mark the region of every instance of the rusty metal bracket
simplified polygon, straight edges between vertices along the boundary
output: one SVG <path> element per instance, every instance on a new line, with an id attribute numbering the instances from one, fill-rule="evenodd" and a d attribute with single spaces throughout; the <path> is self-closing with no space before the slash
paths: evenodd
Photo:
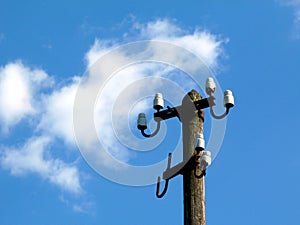
<path id="1" fill-rule="evenodd" d="M 157 122 L 162 120 L 166 120 L 174 117 L 178 117 L 180 121 L 180 115 L 186 106 L 180 105 L 181 106 L 173 107 L 174 108 L 169 107 L 168 106 L 166 110 L 159 111 L 154 113 L 154 118 Z M 189 107 L 195 107 L 195 109 L 200 110 L 206 108 L 211 107 L 215 105 L 215 101 L 214 103 L 215 98 L 213 96 L 209 96 L 211 97 L 206 98 L 193 102 L 194 104 L 191 106 Z M 203 117 L 202 119 L 204 119 Z"/>
<path id="2" fill-rule="evenodd" d="M 156 196 L 159 198 L 161 198 L 166 194 L 168 187 L 169 180 L 170 178 L 165 180 L 165 185 L 164 189 L 162 193 L 160 193 L 160 186 L 161 178 L 159 175 L 157 182 Z M 167 170 L 169 170 L 171 166 L 172 153 L 169 153 L 168 158 Z"/>
<path id="3" fill-rule="evenodd" d="M 155 131 L 151 134 L 149 134 L 145 133 L 145 129 L 138 128 L 141 130 L 141 133 L 144 137 L 149 138 L 155 136 L 159 132 L 160 128 L 160 123 L 162 120 L 166 120 L 171 118 L 176 117 L 181 121 L 181 120 L 180 116 L 182 112 L 188 108 L 193 108 L 199 111 L 198 113 L 200 118 L 204 121 L 204 115 L 202 109 L 210 107 L 212 111 L 212 108 L 215 104 L 214 100 L 216 99 L 212 96 L 210 96 L 210 97 L 193 102 L 193 104 L 183 105 L 171 108 L 172 107 L 167 106 L 167 109 L 162 111 L 158 110 L 154 114 L 154 119 L 157 123 L 157 127 Z"/>
<path id="4" fill-rule="evenodd" d="M 177 176 L 178 175 L 182 175 L 187 172 L 190 171 L 194 170 L 194 174 L 196 178 L 201 178 L 206 175 L 206 170 L 202 171 L 199 175 L 197 173 L 200 161 L 199 152 L 194 155 L 186 162 L 182 162 L 173 167 L 171 167 L 171 165 L 172 153 L 169 153 L 168 157 L 168 161 L 167 168 L 164 172 L 162 177 L 165 181 L 165 185 L 163 190 L 160 194 L 161 177 L 159 176 L 157 180 L 156 196 L 161 199 L 166 193 L 168 188 L 169 180 Z"/>

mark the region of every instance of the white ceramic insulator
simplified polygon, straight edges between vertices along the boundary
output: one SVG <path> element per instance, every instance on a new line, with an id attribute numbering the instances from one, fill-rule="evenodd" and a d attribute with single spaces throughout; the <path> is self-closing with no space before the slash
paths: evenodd
<path id="1" fill-rule="evenodd" d="M 140 113 L 138 116 L 138 127 L 147 127 L 147 122 L 146 115 L 144 113 Z"/>
<path id="2" fill-rule="evenodd" d="M 206 169 L 207 167 L 211 165 L 211 153 L 209 151 L 205 151 L 201 157 L 200 162 L 199 169 L 202 171 Z"/>
<path id="3" fill-rule="evenodd" d="M 205 148 L 205 142 L 204 137 L 202 133 L 197 133 L 195 139 L 194 146 L 197 151 L 197 149 L 204 150 Z"/>
<path id="4" fill-rule="evenodd" d="M 210 95 L 215 92 L 216 88 L 216 85 L 212 77 L 209 77 L 206 81 L 206 92 L 209 96 Z"/>
<path id="5" fill-rule="evenodd" d="M 157 110 L 164 108 L 164 104 L 163 95 L 161 93 L 157 93 L 156 95 L 155 93 L 155 97 L 153 103 L 153 108 Z"/>
<path id="6" fill-rule="evenodd" d="M 224 106 L 227 107 L 227 106 L 232 107 L 234 106 L 234 97 L 231 91 L 230 90 L 226 90 L 224 93 Z"/>

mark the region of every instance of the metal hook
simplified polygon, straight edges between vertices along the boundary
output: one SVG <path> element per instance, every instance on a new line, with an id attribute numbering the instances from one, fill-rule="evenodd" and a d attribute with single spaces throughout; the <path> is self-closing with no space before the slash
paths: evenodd
<path id="1" fill-rule="evenodd" d="M 170 179 L 166 179 L 165 181 L 165 185 L 164 189 L 160 195 L 160 189 L 161 177 L 159 176 L 157 180 L 157 184 L 156 195 L 158 198 L 162 198 L 166 193 L 168 188 L 169 180 Z M 169 153 L 168 156 L 168 162 L 166 171 L 170 169 L 171 165 L 172 153 Z"/>
<path id="2" fill-rule="evenodd" d="M 225 118 L 228 114 L 230 109 L 229 107 L 226 107 L 226 110 L 224 114 L 220 115 L 219 116 L 215 114 L 213 110 L 213 106 L 210 106 L 210 112 L 213 118 L 217 119 L 221 119 Z"/>
<path id="3" fill-rule="evenodd" d="M 213 106 L 215 106 L 215 96 L 214 98 L 213 93 L 210 93 L 208 100 L 209 105 L 210 109 L 210 112 L 213 118 L 217 119 L 221 119 L 225 118 L 228 114 L 230 109 L 230 107 L 226 107 L 226 110 L 224 114 L 220 115 L 216 115 L 213 110 Z"/>
<path id="4" fill-rule="evenodd" d="M 145 130 L 141 130 L 141 132 L 144 137 L 149 138 L 154 136 L 159 132 L 160 128 L 160 121 L 157 121 L 157 127 L 155 131 L 151 134 L 147 134 L 146 135 Z"/>
<path id="5" fill-rule="evenodd" d="M 168 178 L 165 182 L 165 186 L 164 189 L 160 195 L 159 191 L 160 193 L 160 187 L 161 177 L 159 176 L 157 180 L 157 185 L 156 194 L 157 198 L 161 198 L 166 194 L 168 187 L 169 180 Z"/>

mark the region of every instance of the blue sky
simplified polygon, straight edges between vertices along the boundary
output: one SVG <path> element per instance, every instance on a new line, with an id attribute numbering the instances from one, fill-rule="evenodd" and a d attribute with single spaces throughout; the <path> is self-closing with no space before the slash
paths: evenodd
<path id="1" fill-rule="evenodd" d="M 182 177 L 171 180 L 166 196 L 162 199 L 155 198 L 155 185 L 130 186 L 100 176 L 84 159 L 74 138 L 72 117 L 75 94 L 80 81 L 90 70 L 99 57 L 123 44 L 144 40 L 160 40 L 181 46 L 201 58 L 213 72 L 222 88 L 233 90 L 237 104 L 228 117 L 225 136 L 221 149 L 207 172 L 206 181 L 207 224 L 258 225 L 262 224 L 279 225 L 293 225 L 299 223 L 300 179 L 300 150 L 298 142 L 298 133 L 300 108 L 298 102 L 299 94 L 300 48 L 300 0 L 232 1 L 196 1 L 176 2 L 167 0 L 146 2 L 136 1 L 112 1 L 108 2 L 94 1 L 13 1 L 1 1 L 0 26 L 0 224 L 98 224 L 121 225 L 183 224 Z M 162 160 L 180 144 L 180 123 L 174 119 L 167 122 L 164 127 L 166 136 L 161 135 L 154 140 L 144 140 L 135 128 L 136 113 L 144 107 L 149 119 L 151 114 L 151 97 L 138 89 L 137 83 L 126 93 L 127 87 L 142 78 L 160 77 L 176 82 L 184 92 L 194 87 L 187 75 L 166 65 L 146 63 L 122 69 L 116 77 L 105 82 L 105 88 L 96 105 L 96 127 L 100 140 L 116 159 L 132 165 L 149 165 Z M 182 96 L 176 92 L 174 96 L 154 79 L 147 90 L 165 92 L 171 105 L 180 103 Z M 114 162 L 100 154 L 99 164 L 118 177 L 123 168 L 115 166 Z M 206 111 L 205 138 L 209 138 L 211 119 Z M 113 103 L 124 100 L 131 109 L 124 107 L 115 110 Z M 128 145 L 133 143 L 139 148 L 152 151 L 142 153 L 132 150 Z M 137 100 L 133 90 L 139 90 L 138 95 L 145 100 Z M 125 132 L 128 124 L 134 139 Z M 107 94 L 116 88 L 121 89 L 112 96 Z M 109 125 L 111 120 L 118 126 L 113 129 Z"/>

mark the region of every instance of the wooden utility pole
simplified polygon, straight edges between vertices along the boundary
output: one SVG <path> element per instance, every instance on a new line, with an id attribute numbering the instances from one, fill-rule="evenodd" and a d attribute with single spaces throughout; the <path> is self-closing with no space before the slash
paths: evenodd
<path id="1" fill-rule="evenodd" d="M 156 94 L 154 100 L 154 109 L 158 110 L 154 114 L 154 118 L 157 123 L 157 129 L 151 134 L 144 133 L 147 128 L 146 118 L 144 113 L 140 113 L 138 119 L 138 129 L 141 130 L 142 135 L 147 138 L 155 136 L 158 132 L 160 128 L 160 122 L 174 117 L 178 117 L 182 123 L 183 149 L 183 161 L 175 166 L 171 167 L 172 153 L 169 153 L 167 168 L 164 172 L 162 177 L 165 182 L 164 189 L 160 192 L 161 181 L 161 177 L 158 176 L 156 188 L 156 196 L 161 199 L 166 193 L 168 188 L 169 180 L 179 175 L 183 175 L 184 207 L 184 225 L 206 225 L 205 194 L 205 186 L 204 177 L 206 173 L 206 167 L 211 164 L 211 153 L 208 151 L 204 151 L 203 125 L 204 119 L 204 114 L 203 109 L 210 108 L 211 115 L 215 119 L 222 119 L 228 115 L 229 111 L 234 105 L 234 98 L 230 90 L 225 91 L 224 96 L 224 105 L 227 111 L 220 115 L 216 115 L 213 110 L 213 106 L 215 105 L 215 97 L 213 96 L 216 86 L 212 78 L 208 78 L 206 82 L 206 92 L 210 97 L 203 99 L 197 91 L 192 90 L 182 99 L 182 103 L 183 104 L 172 108 L 168 106 L 166 110 L 161 110 L 164 106 L 162 96 L 162 94 Z"/>
<path id="2" fill-rule="evenodd" d="M 184 203 L 184 225 L 206 225 L 205 208 L 205 187 L 204 176 L 200 179 L 195 177 L 194 171 L 189 170 L 184 172 L 183 177 Z M 192 156 L 196 153 L 194 143 L 196 134 L 198 133 L 203 134 L 203 123 L 204 119 L 203 110 L 196 110 L 193 102 L 202 99 L 202 98 L 198 92 L 192 89 L 182 100 L 182 105 L 184 108 L 180 116 L 182 123 L 183 145 L 183 161 L 188 162 Z"/>

